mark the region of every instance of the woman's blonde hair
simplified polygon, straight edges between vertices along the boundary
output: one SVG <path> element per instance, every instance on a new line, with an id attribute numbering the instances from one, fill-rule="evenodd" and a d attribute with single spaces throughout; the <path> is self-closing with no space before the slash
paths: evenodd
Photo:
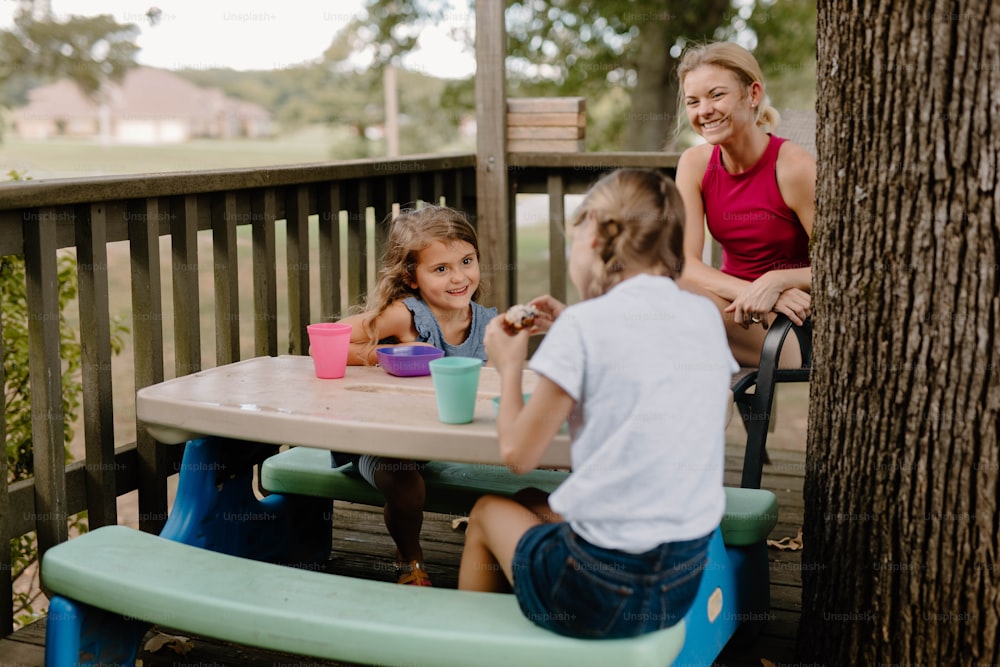
<path id="1" fill-rule="evenodd" d="M 370 349 L 378 343 L 378 333 L 374 327 L 374 320 L 396 301 L 409 297 L 419 297 L 419 289 L 410 286 L 415 280 L 418 253 L 436 241 L 448 242 L 463 241 L 469 243 L 474 249 L 478 261 L 480 255 L 476 231 L 464 213 L 446 206 L 426 205 L 418 209 L 403 209 L 392 222 L 374 289 L 369 294 L 365 303 L 363 329 L 367 337 Z M 482 281 L 472 297 L 475 302 L 482 292 Z M 363 357 L 368 357 L 369 349 Z"/>
<path id="2" fill-rule="evenodd" d="M 679 103 L 682 110 L 684 101 L 684 80 L 688 73 L 704 65 L 715 66 L 732 72 L 742 84 L 749 86 L 754 82 L 759 83 L 764 93 L 763 99 L 754 111 L 756 125 L 767 131 L 775 131 L 780 120 L 780 114 L 771 104 L 767 94 L 762 72 L 759 64 L 753 55 L 743 47 L 733 42 L 712 42 L 701 44 L 696 44 L 685 50 L 677 70 L 678 79 L 680 84 Z M 679 119 L 684 117 L 683 113 L 678 115 Z"/>
<path id="3" fill-rule="evenodd" d="M 583 298 L 602 295 L 623 279 L 626 267 L 646 270 L 673 278 L 679 277 L 683 267 L 683 235 L 684 213 L 683 201 L 672 180 L 660 172 L 642 169 L 618 169 L 603 177 L 591 187 L 576 213 L 573 223 L 576 227 L 589 218 L 595 221 L 596 256 L 595 264 L 589 273 L 590 283 L 583 287 Z"/>

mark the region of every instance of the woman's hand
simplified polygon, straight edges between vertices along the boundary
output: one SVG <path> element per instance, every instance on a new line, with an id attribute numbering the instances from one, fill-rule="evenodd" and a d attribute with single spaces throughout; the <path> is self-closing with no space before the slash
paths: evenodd
<path id="1" fill-rule="evenodd" d="M 768 274 L 763 275 L 751 283 L 737 295 L 730 305 L 724 309 L 724 313 L 733 315 L 734 322 L 745 329 L 754 324 L 761 324 L 767 329 L 767 313 L 771 312 L 783 291 L 783 287 Z"/>
<path id="2" fill-rule="evenodd" d="M 795 324 L 800 327 L 811 314 L 811 295 L 797 288 L 790 288 L 781 293 L 773 308 L 774 312 L 783 313 Z"/>
<path id="3" fill-rule="evenodd" d="M 527 355 L 529 332 L 525 329 L 512 336 L 506 332 L 502 323 L 504 315 L 498 315 L 488 323 L 484 337 L 484 343 L 490 364 L 495 367 L 502 376 L 510 371 L 520 373 Z"/>
<path id="4" fill-rule="evenodd" d="M 549 295 L 543 295 L 530 301 L 528 305 L 534 307 L 538 313 L 532 326 L 530 331 L 532 334 L 545 333 L 566 307 L 566 305 Z"/>
<path id="5" fill-rule="evenodd" d="M 769 325 L 768 313 L 773 312 L 785 314 L 796 326 L 801 326 L 811 314 L 811 295 L 804 290 L 794 287 L 780 289 L 775 281 L 768 279 L 769 274 L 765 274 L 752 283 L 723 311 L 732 314 L 735 322 L 745 328 L 760 323 L 766 330 Z"/>

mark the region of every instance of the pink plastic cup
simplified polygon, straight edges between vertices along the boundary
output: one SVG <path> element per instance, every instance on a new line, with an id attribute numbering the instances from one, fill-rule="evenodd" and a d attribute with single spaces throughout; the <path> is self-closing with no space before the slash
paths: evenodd
<path id="1" fill-rule="evenodd" d="M 322 379 L 336 379 L 345 377 L 352 326 L 348 324 L 338 323 L 314 323 L 306 326 L 310 342 L 310 353 L 313 358 L 316 376 Z"/>

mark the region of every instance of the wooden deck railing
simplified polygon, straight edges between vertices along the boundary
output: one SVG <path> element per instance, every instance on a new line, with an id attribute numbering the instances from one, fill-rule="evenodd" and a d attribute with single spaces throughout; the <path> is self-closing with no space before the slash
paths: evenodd
<path id="1" fill-rule="evenodd" d="M 308 322 L 338 317 L 366 293 L 374 258 L 380 255 L 387 231 L 384 222 L 395 206 L 421 201 L 443 201 L 477 218 L 475 154 L 462 154 L 259 168 L 0 184 L 0 254 L 25 257 L 28 304 L 34 476 L 8 486 L 5 464 L 0 479 L 0 545 L 36 530 L 40 551 L 68 538 L 67 516 L 87 510 L 91 527 L 117 522 L 117 497 L 138 489 L 139 528 L 157 532 L 167 517 L 167 477 L 175 472 L 180 450 L 159 445 L 136 423 L 135 442 L 120 442 L 115 432 L 116 408 L 112 369 L 109 247 L 121 241 L 128 245 L 135 389 L 203 368 L 202 335 L 214 330 L 214 365 L 241 359 L 241 296 L 252 295 L 253 356 L 304 352 Z M 550 292 L 565 300 L 564 195 L 583 192 L 601 172 L 624 166 L 660 168 L 672 174 L 678 156 L 658 153 L 511 154 L 508 166 L 512 212 L 517 193 L 549 194 L 550 226 Z M 79 290 L 79 333 L 82 352 L 83 460 L 65 465 L 56 265 L 59 252 L 76 253 Z M 497 258 L 485 247 L 484 273 L 516 273 L 516 258 Z M 0 600 L 12 594 L 10 549 L 0 549 Z M 250 235 L 252 266 L 241 274 L 237 241 Z M 10 604 L 0 609 L 0 637 L 9 633 L 13 623 Z M 211 235 L 211 259 L 199 256 L 199 232 Z M 282 231 L 285 255 L 280 277 L 277 239 Z M 162 266 L 161 237 L 169 242 L 169 266 Z M 198 282 L 206 274 L 211 275 L 212 293 L 205 295 Z M 202 299 L 214 303 L 214 315 L 201 316 Z M 516 225 L 509 223 L 504 232 L 516 248 Z M 162 301 L 167 279 L 173 296 L 169 309 Z M 287 317 L 287 331 L 279 332 L 278 321 Z M 278 284 L 288 284 L 279 296 Z"/>

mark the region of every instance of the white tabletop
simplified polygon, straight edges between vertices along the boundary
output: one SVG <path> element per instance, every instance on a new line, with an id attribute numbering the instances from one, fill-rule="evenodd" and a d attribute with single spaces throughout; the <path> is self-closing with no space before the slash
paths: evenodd
<path id="1" fill-rule="evenodd" d="M 152 436 L 163 443 L 173 444 L 204 436 L 222 436 L 246 440 L 415 459 L 444 460 L 477 463 L 499 463 L 493 397 L 499 395 L 500 379 L 494 368 L 482 368 L 474 422 L 457 426 L 439 422 L 431 377 L 395 377 L 376 367 L 348 367 L 345 379 L 316 379 L 310 356 L 257 357 L 180 377 L 139 390 L 136 401 L 137 415 Z M 569 438 L 560 433 L 545 453 L 540 466 L 569 466 Z M 523 389 L 530 393 L 538 377 L 526 370 Z"/>

